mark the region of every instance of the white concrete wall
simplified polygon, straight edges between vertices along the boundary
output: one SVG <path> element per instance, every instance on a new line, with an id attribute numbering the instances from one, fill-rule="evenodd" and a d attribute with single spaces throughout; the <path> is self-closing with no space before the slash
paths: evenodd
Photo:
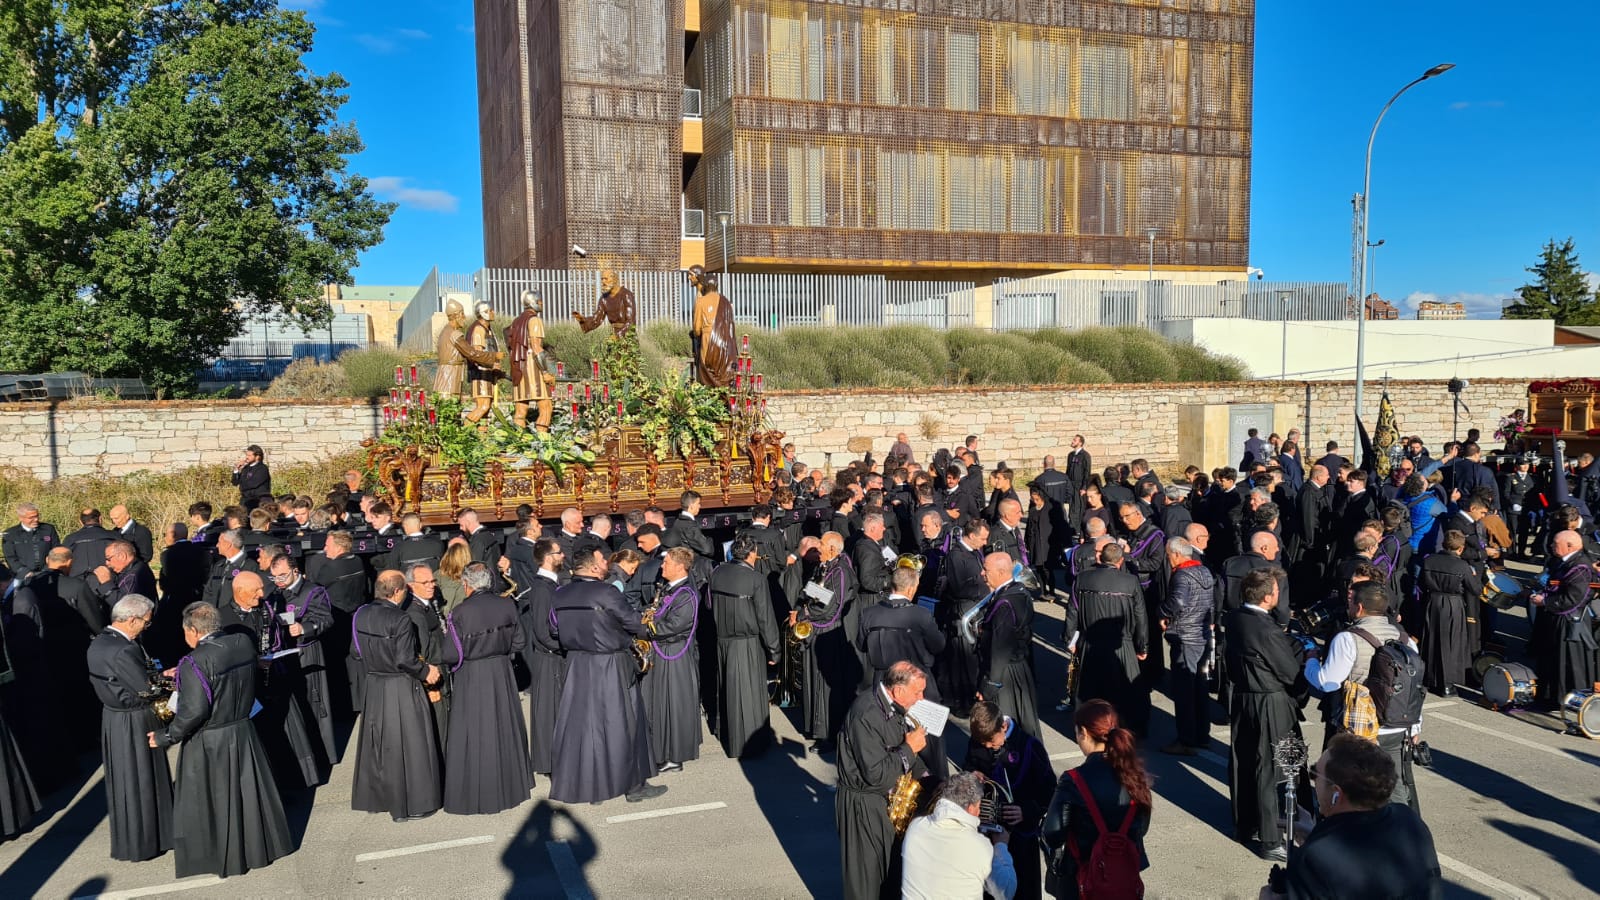
<path id="1" fill-rule="evenodd" d="M 1423 380 L 1462 378 L 1538 378 L 1600 375 L 1600 346 L 1554 347 L 1554 323 L 1549 320 L 1467 320 L 1445 321 L 1392 320 L 1367 322 L 1365 346 L 1366 377 Z M 1291 321 L 1286 323 L 1243 319 L 1210 318 L 1164 322 L 1161 330 L 1170 337 L 1241 359 L 1256 378 L 1276 378 L 1285 372 L 1290 380 L 1340 380 L 1353 378 L 1356 353 L 1356 321 Z"/>

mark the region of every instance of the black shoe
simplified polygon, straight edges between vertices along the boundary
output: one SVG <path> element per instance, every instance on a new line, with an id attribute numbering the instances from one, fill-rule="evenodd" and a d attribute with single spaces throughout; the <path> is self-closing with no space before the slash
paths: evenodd
<path id="1" fill-rule="evenodd" d="M 669 761 L 660 767 L 659 772 L 663 774 L 679 772 L 683 771 L 683 767 L 682 763 L 674 762 Z"/>
<path id="2" fill-rule="evenodd" d="M 637 803 L 656 798 L 666 793 L 668 788 L 664 786 L 652 785 L 646 782 L 625 795 L 626 802 Z"/>
<path id="3" fill-rule="evenodd" d="M 1448 685 L 1443 688 L 1441 695 L 1444 697 L 1449 698 L 1457 696 L 1457 691 L 1453 685 Z"/>
<path id="4" fill-rule="evenodd" d="M 1191 757 L 1196 755 L 1196 750 L 1176 740 L 1161 749 L 1163 754 Z"/>
<path id="5" fill-rule="evenodd" d="M 1273 862 L 1284 863 L 1288 863 L 1288 855 L 1286 850 L 1282 845 L 1271 847 L 1262 846 L 1256 851 L 1258 856 L 1264 860 Z"/>

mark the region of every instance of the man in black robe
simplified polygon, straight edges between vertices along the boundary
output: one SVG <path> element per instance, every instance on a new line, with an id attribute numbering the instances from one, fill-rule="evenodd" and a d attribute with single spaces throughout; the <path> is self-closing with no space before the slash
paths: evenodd
<path id="1" fill-rule="evenodd" d="M 1591 586 L 1596 581 L 1595 562 L 1584 552 L 1582 538 L 1576 531 L 1559 532 L 1552 542 L 1552 551 L 1558 560 L 1550 567 L 1550 589 L 1532 595 L 1532 602 L 1540 608 L 1535 625 L 1535 637 L 1539 687 L 1545 699 L 1559 703 L 1569 691 L 1590 689 L 1595 681 L 1600 680 L 1600 656 L 1594 629 L 1593 594 Z M 1552 689 L 1547 694 L 1543 690 L 1547 680 Z"/>
<path id="2" fill-rule="evenodd" d="M 709 604 L 716 631 L 718 659 L 718 737 L 728 758 L 748 758 L 760 755 L 769 746 L 772 736 L 768 715 L 767 666 L 776 663 L 780 649 L 778 627 L 773 611 L 767 581 L 755 568 L 758 549 L 754 541 L 747 537 L 734 540 L 733 560 L 715 569 L 709 583 Z M 664 563 L 663 575 L 669 574 Z"/>
<path id="3" fill-rule="evenodd" d="M 232 600 L 218 610 L 225 632 L 246 634 L 256 646 L 258 655 L 256 698 L 262 708 L 252 719 L 262 744 L 275 768 L 280 784 L 310 787 L 323 783 L 331 766 L 319 741 L 312 736 L 306 721 L 306 714 L 296 697 L 304 695 L 297 654 L 278 656 L 281 651 L 289 649 L 286 629 L 266 593 L 262 576 L 253 572 L 243 572 L 232 580 Z"/>
<path id="4" fill-rule="evenodd" d="M 957 635 L 956 624 L 989 590 L 983 578 L 983 557 L 989 534 L 988 524 L 976 519 L 969 519 L 959 525 L 959 537 L 951 542 L 944 560 L 942 592 L 938 597 L 936 617 L 949 639 L 937 669 L 940 693 L 949 699 L 955 714 L 961 717 L 970 706 L 977 690 L 977 658 L 973 648 L 966 645 Z"/>
<path id="5" fill-rule="evenodd" d="M 1150 521 L 1137 504 L 1125 504 L 1119 510 L 1120 521 L 1127 532 L 1128 551 L 1125 557 L 1125 568 L 1138 578 L 1145 605 L 1147 635 L 1159 635 L 1160 608 L 1170 579 L 1165 549 L 1166 535 Z M 1159 682 L 1165 670 L 1163 654 L 1158 640 L 1151 647 L 1141 666 L 1145 679 L 1152 685 Z"/>
<path id="6" fill-rule="evenodd" d="M 111 623 L 88 648 L 88 665 L 95 691 L 102 704 L 101 739 L 112 859 L 140 861 L 157 857 L 173 847 L 173 820 L 171 775 L 165 751 L 149 747 L 148 734 L 160 726 L 147 696 L 151 689 L 151 664 L 137 640 L 153 619 L 155 604 L 147 596 L 131 595 L 118 601 L 111 611 Z"/>
<path id="7" fill-rule="evenodd" d="M 1016 497 L 1007 497 L 997 502 L 994 524 L 990 528 L 989 552 L 997 551 L 1005 553 L 1016 563 L 1031 567 L 1035 562 L 1026 549 L 1022 527 L 1022 506 Z"/>
<path id="8" fill-rule="evenodd" d="M 1009 838 L 1007 842 L 1017 875 L 1017 888 L 1011 900 L 1040 900 L 1043 884 L 1040 832 L 1056 791 L 1056 779 L 1047 751 L 1042 742 L 991 701 L 974 705 L 969 722 L 971 737 L 963 767 L 1004 788 L 996 813 Z"/>
<path id="9" fill-rule="evenodd" d="M 663 537 L 663 545 L 668 548 L 679 546 L 685 546 L 710 563 L 720 562 L 715 547 L 710 537 L 706 535 L 699 525 L 697 519 L 701 505 L 701 495 L 693 490 L 683 492 L 680 498 L 680 514 L 673 518 Z"/>
<path id="10" fill-rule="evenodd" d="M 652 759 L 662 772 L 682 771 L 683 763 L 698 758 L 702 732 L 699 705 L 699 670 L 696 639 L 701 597 L 690 579 L 695 554 L 686 547 L 673 547 L 664 553 L 661 564 L 664 586 L 652 606 L 652 665 L 640 684 L 650 726 Z M 761 696 L 765 713 L 765 682 L 763 677 Z M 729 700 L 726 684 L 719 695 Z"/>
<path id="11" fill-rule="evenodd" d="M 408 513 L 401 520 L 403 534 L 392 555 L 400 569 L 409 572 L 415 565 L 427 565 L 432 569 L 436 570 L 446 549 L 445 540 L 438 535 L 426 533 L 423 529 L 421 518 L 414 513 Z"/>
<path id="12" fill-rule="evenodd" d="M 240 505 L 247 509 L 253 509 L 261 498 L 272 495 L 270 469 L 264 461 L 264 452 L 259 445 L 250 445 L 234 468 L 231 478 L 232 483 L 240 488 Z"/>
<path id="13" fill-rule="evenodd" d="M 1273 758 L 1276 745 L 1284 736 L 1300 733 L 1298 704 L 1292 694 L 1306 657 L 1270 615 L 1280 598 L 1279 584 L 1271 571 L 1255 570 L 1246 575 L 1241 584 L 1242 606 L 1228 615 L 1227 672 L 1232 682 L 1230 784 L 1235 840 L 1245 843 L 1256 837 L 1260 841 L 1258 856 L 1281 863 L 1287 860 L 1282 834 L 1277 826 L 1278 810 L 1277 784 L 1282 780 Z"/>
<path id="14" fill-rule="evenodd" d="M 841 734 L 837 765 L 836 825 L 840 838 L 844 900 L 878 900 L 899 895 L 900 880 L 895 870 L 899 858 L 898 837 L 888 814 L 888 800 L 903 773 L 919 779 L 926 771 L 919 754 L 927 743 L 926 729 L 919 724 L 913 729 L 905 713 L 924 696 L 927 675 L 913 663 L 904 661 L 893 664 L 882 679 L 854 699 Z"/>
<path id="15" fill-rule="evenodd" d="M 450 639 L 446 629 L 444 615 L 438 607 L 438 584 L 434 571 L 424 562 L 412 566 L 406 573 L 409 598 L 403 608 L 412 621 L 417 637 L 419 654 L 426 663 L 439 669 L 439 676 L 425 687 L 430 713 L 434 722 L 435 750 L 442 766 L 444 749 L 448 728 L 451 687 L 450 673 L 444 657 L 445 645 Z"/>
<path id="16" fill-rule="evenodd" d="M 519 619 L 527 637 L 522 659 L 530 675 L 530 707 L 531 759 L 535 773 L 549 775 L 553 767 L 556 719 L 566 676 L 567 663 L 564 652 L 552 629 L 550 616 L 561 573 L 567 570 L 567 558 L 559 541 L 542 537 L 533 546 L 533 556 L 537 569 L 530 583 L 518 598 Z"/>
<path id="17" fill-rule="evenodd" d="M 174 792 L 176 878 L 205 873 L 227 877 L 267 865 L 295 849 L 269 763 L 249 718 L 255 699 L 257 649 L 247 635 L 223 633 L 220 612 L 209 604 L 197 603 L 184 610 L 182 626 L 185 640 L 193 651 L 175 667 L 177 708 L 174 720 L 165 728 L 148 734 L 149 746 L 163 748 L 181 742 Z"/>
<path id="18" fill-rule="evenodd" d="M 946 638 L 935 622 L 931 611 L 918 605 L 914 599 L 921 575 L 912 568 L 895 568 L 892 577 L 892 591 L 886 600 L 862 611 L 859 643 L 864 647 L 871 670 L 871 683 L 880 683 L 890 667 L 896 662 L 910 661 L 926 672 L 931 671 L 935 660 L 944 647 Z M 942 782 L 948 769 L 946 751 L 941 737 L 929 735 L 927 746 L 920 754 L 934 783 Z M 928 679 L 925 691 L 926 698 L 933 702 L 942 702 L 934 679 Z"/>
<path id="19" fill-rule="evenodd" d="M 156 578 L 146 563 L 139 557 L 137 548 L 130 542 L 118 539 L 106 546 L 104 553 L 105 564 L 94 569 L 92 573 L 94 579 L 86 579 L 86 583 L 99 597 L 107 610 L 125 595 L 136 594 L 151 598 L 156 597 L 157 585 Z"/>
<path id="20" fill-rule="evenodd" d="M 979 660 L 978 690 L 974 699 L 996 701 L 1005 714 L 1023 724 L 1030 734 L 1037 733 L 1039 727 L 1035 685 L 1032 672 L 1031 651 L 1033 612 L 1032 597 L 1022 584 L 1013 580 L 1014 563 L 1008 553 L 996 552 L 985 556 L 984 578 L 990 592 L 989 600 L 977 623 L 977 652 Z"/>
<path id="21" fill-rule="evenodd" d="M 458 512 L 457 521 L 461 536 L 467 540 L 473 561 L 484 563 L 488 568 L 493 581 L 490 589 L 501 590 L 505 586 L 499 572 L 499 562 L 503 552 L 503 539 L 499 529 L 490 529 L 482 525 L 478 514 L 474 509 L 466 508 Z"/>
<path id="22" fill-rule="evenodd" d="M 283 629 L 287 644 L 298 649 L 297 659 L 299 676 L 294 682 L 295 698 L 308 722 L 313 723 L 322 744 L 324 757 L 332 765 L 340 760 L 333 724 L 333 708 L 328 671 L 328 654 L 323 644 L 334 624 L 331 601 L 325 588 L 310 583 L 299 570 L 294 560 L 286 554 L 277 554 L 270 564 L 270 577 L 276 593 L 270 605 L 277 609 L 287 622 Z"/>
<path id="23" fill-rule="evenodd" d="M 819 754 L 830 750 L 861 677 L 861 662 L 854 644 L 859 628 L 855 579 L 842 554 L 844 540 L 838 532 L 830 531 L 823 534 L 819 543 L 819 559 L 809 579 L 797 588 L 796 607 L 790 626 L 803 622 L 811 625 L 811 635 L 804 640 L 804 711 L 802 731 L 813 739 L 812 749 Z"/>
<path id="24" fill-rule="evenodd" d="M 79 513 L 80 528 L 65 537 L 61 544 L 73 552 L 74 560 L 71 575 L 82 576 L 105 564 L 105 550 L 119 536 L 101 526 L 101 514 L 98 509 L 86 508 Z"/>
<path id="25" fill-rule="evenodd" d="M 1147 655 L 1149 643 L 1148 623 L 1139 579 L 1124 568 L 1124 551 L 1120 545 L 1108 540 L 1100 545 L 1097 565 L 1079 575 L 1072 588 L 1063 631 L 1077 658 L 1077 703 L 1099 698 L 1111 703 L 1131 731 L 1142 733 L 1148 721 L 1150 688 L 1139 675 L 1139 663 Z"/>
<path id="26" fill-rule="evenodd" d="M 31 503 L 21 503 L 16 508 L 18 524 L 6 530 L 0 540 L 5 563 L 11 570 L 15 579 L 24 584 L 32 577 L 45 569 L 45 559 L 49 551 L 62 545 L 55 526 L 41 521 L 39 508 Z"/>
<path id="27" fill-rule="evenodd" d="M 70 575 L 74 557 L 70 548 L 56 547 L 46 554 L 46 570 L 18 589 L 32 595 L 39 614 L 38 621 L 42 635 L 42 660 L 57 701 L 66 705 L 59 710 L 60 718 L 48 726 L 64 732 L 73 751 L 82 752 L 96 746 L 100 738 L 96 718 L 100 705 L 90 684 L 84 655 L 90 643 L 107 625 L 106 609 L 87 583 L 91 577 Z M 53 764 L 38 766 L 42 774 L 50 774 Z M 60 761 L 70 770 L 72 760 Z M 54 783 L 52 778 L 42 778 L 48 783 Z"/>
<path id="28" fill-rule="evenodd" d="M 890 573 L 897 556 L 884 542 L 885 526 L 883 515 L 869 512 L 863 517 L 861 533 L 857 537 L 850 554 L 857 587 L 857 610 L 854 617 L 859 624 L 859 611 L 872 607 L 886 598 L 891 588 Z M 870 668 L 863 655 L 863 669 Z M 851 630 L 852 640 L 860 632 Z"/>
<path id="29" fill-rule="evenodd" d="M 517 691 L 511 658 L 524 648 L 525 639 L 513 600 L 491 592 L 492 576 L 486 564 L 474 561 L 462 572 L 462 584 L 468 596 L 446 617 L 451 639 L 445 646 L 445 660 L 451 665 L 453 697 L 445 754 L 444 810 L 459 815 L 498 813 L 527 801 L 535 782 L 528 753 L 527 729 Z"/>
<path id="30" fill-rule="evenodd" d="M 133 519 L 126 505 L 118 504 L 109 511 L 112 528 L 118 539 L 130 542 L 134 547 L 139 559 L 147 563 L 155 561 L 152 531 L 147 526 Z"/>
<path id="31" fill-rule="evenodd" d="M 648 718 L 638 684 L 638 666 L 632 652 L 632 640 L 646 636 L 646 628 L 618 591 L 602 581 L 608 566 L 600 541 L 586 537 L 574 544 L 573 580 L 556 591 L 549 619 L 566 656 L 568 668 L 557 715 L 549 799 L 570 803 L 582 802 L 599 803 L 623 794 L 629 802 L 641 802 L 664 794 L 668 788 L 647 782 L 658 771 L 652 762 Z"/>
<path id="32" fill-rule="evenodd" d="M 352 649 L 361 657 L 368 682 L 355 764 L 351 808 L 369 812 L 388 812 L 396 822 L 426 818 L 441 807 L 441 776 L 433 718 L 429 711 L 425 686 L 438 682 L 440 669 L 423 661 L 413 622 L 400 605 L 406 600 L 405 577 L 396 570 L 381 571 L 375 582 L 374 601 L 356 611 Z"/>
<path id="33" fill-rule="evenodd" d="M 40 808 L 39 795 L 9 720 L 5 702 L 0 704 L 0 842 L 9 839 L 25 831 Z M 6 626 L 0 616 L 0 675 L 9 680 L 20 676 L 9 653 Z M 9 571 L 0 568 L 0 596 L 7 591 L 11 581 Z M 12 689 L 32 687 L 14 680 L 11 685 Z M 16 623 L 20 615 L 11 620 Z M 39 730 L 36 726 L 31 729 L 35 732 Z"/>
<path id="34" fill-rule="evenodd" d="M 215 545 L 216 555 L 210 563 L 209 575 L 202 596 L 203 601 L 215 607 L 219 608 L 232 597 L 231 582 L 240 572 L 260 572 L 255 559 L 245 551 L 242 535 L 237 531 L 230 529 L 219 534 Z"/>
<path id="35" fill-rule="evenodd" d="M 350 655 L 351 615 L 369 599 L 369 582 L 365 562 L 353 552 L 353 540 L 348 531 L 335 531 L 325 534 L 322 560 L 314 569 L 308 561 L 304 574 L 312 583 L 325 589 L 332 607 L 334 622 L 324 638 L 324 653 L 336 719 L 350 719 L 361 710 L 364 676 L 359 660 Z"/>

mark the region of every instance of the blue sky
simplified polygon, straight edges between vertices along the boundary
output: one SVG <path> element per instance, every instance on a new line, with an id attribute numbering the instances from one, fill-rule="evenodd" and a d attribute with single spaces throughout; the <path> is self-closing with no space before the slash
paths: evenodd
<path id="1" fill-rule="evenodd" d="M 1347 280 L 1351 269 L 1351 196 L 1360 189 L 1364 146 L 1375 115 L 1393 92 L 1436 62 L 1454 62 L 1458 68 L 1408 91 L 1385 120 L 1374 152 L 1371 238 L 1387 242 L 1376 251 L 1374 287 L 1387 298 L 1408 303 L 1431 298 L 1465 301 L 1476 316 L 1492 315 L 1519 284 L 1546 239 L 1573 237 L 1589 271 L 1600 271 L 1600 84 L 1591 62 L 1600 38 L 1600 4 L 1586 2 L 1514 6 L 1478 1 L 1449 3 L 1346 2 L 1323 4 L 1261 0 L 1257 13 L 1251 262 L 1274 280 Z M 357 125 L 367 146 L 351 168 L 371 178 L 377 194 L 400 204 L 383 244 L 365 254 L 355 280 L 364 283 L 417 283 L 435 263 L 444 271 L 469 272 L 480 266 L 482 249 L 472 5 L 462 0 L 287 0 L 283 5 L 306 10 L 319 27 L 311 67 L 340 72 L 351 84 L 343 116 Z"/>

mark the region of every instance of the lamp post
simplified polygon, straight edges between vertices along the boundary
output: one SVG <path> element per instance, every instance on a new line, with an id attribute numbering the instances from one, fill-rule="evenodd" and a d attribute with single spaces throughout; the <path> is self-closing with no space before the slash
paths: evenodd
<path id="1" fill-rule="evenodd" d="M 724 273 L 728 272 L 728 255 L 727 230 L 732 217 L 732 213 L 728 211 L 720 211 L 715 214 L 721 227 L 722 271 Z"/>
<path id="2" fill-rule="evenodd" d="M 1147 235 L 1149 242 L 1149 264 L 1147 286 L 1149 301 L 1152 305 L 1154 301 L 1154 266 L 1155 240 L 1158 233 L 1158 229 L 1154 227 L 1147 228 Z"/>
<path id="3" fill-rule="evenodd" d="M 1360 234 L 1357 243 L 1358 260 L 1356 268 L 1359 282 L 1356 300 L 1358 317 L 1355 395 L 1355 413 L 1359 418 L 1364 396 L 1364 335 L 1367 316 L 1366 294 L 1368 242 L 1370 214 L 1370 189 L 1372 152 L 1377 130 L 1390 107 L 1408 90 L 1421 82 L 1442 74 L 1454 67 L 1454 63 L 1441 63 L 1429 69 L 1395 93 L 1383 107 L 1370 132 L 1365 159 L 1363 189 L 1360 195 Z M 1354 433 L 1354 446 L 1360 447 L 1360 430 L 1357 424 Z"/>
<path id="4" fill-rule="evenodd" d="M 1386 239 L 1380 239 L 1374 242 L 1370 241 L 1366 243 L 1369 252 L 1368 273 L 1367 279 L 1368 285 L 1368 289 L 1376 293 L 1375 286 L 1376 255 L 1375 250 L 1386 243 Z"/>
<path id="5" fill-rule="evenodd" d="M 1293 295 L 1293 290 L 1276 290 L 1282 305 L 1282 337 L 1281 364 L 1280 381 L 1286 381 L 1287 349 L 1287 327 L 1289 319 L 1290 299 Z"/>

